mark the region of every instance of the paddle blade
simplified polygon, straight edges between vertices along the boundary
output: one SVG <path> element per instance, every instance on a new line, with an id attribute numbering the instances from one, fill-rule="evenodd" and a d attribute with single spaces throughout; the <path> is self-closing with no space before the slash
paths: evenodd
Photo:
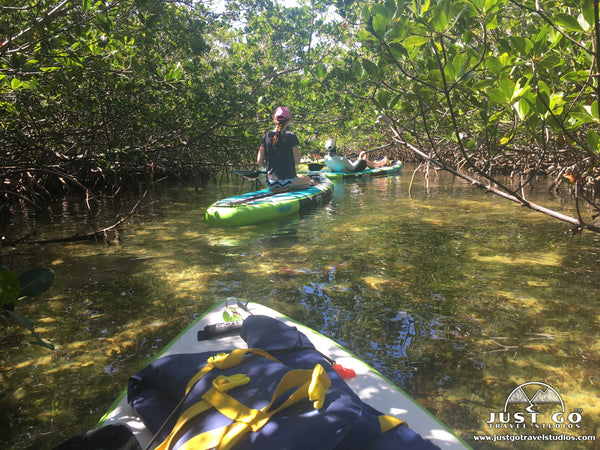
<path id="1" fill-rule="evenodd" d="M 255 180 L 259 177 L 262 172 L 257 170 L 234 170 L 234 173 L 250 181 L 254 181 Z"/>

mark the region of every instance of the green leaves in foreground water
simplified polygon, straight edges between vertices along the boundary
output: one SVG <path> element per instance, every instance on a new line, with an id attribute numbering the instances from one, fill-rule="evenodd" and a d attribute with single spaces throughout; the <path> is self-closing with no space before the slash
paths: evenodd
<path id="1" fill-rule="evenodd" d="M 0 266 L 0 317 L 11 319 L 31 332 L 35 339 L 33 343 L 47 348 L 53 350 L 54 346 L 50 342 L 43 339 L 35 332 L 33 320 L 14 312 L 15 304 L 20 300 L 26 297 L 32 297 L 37 296 L 45 292 L 50 287 L 54 280 L 54 273 L 51 269 L 41 268 L 34 268 L 17 275 L 5 266 Z"/>

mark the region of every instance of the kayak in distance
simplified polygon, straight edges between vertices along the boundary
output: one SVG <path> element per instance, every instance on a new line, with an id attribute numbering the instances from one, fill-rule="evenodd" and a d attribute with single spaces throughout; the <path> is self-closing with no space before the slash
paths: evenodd
<path id="1" fill-rule="evenodd" d="M 118 441 L 118 431 L 126 430 L 124 436 L 134 448 L 165 449 L 239 448 L 248 449 L 344 449 L 349 448 L 466 449 L 471 448 L 408 395 L 377 371 L 329 338 L 264 305 L 235 298 L 231 298 L 214 306 L 179 335 L 146 367 L 131 377 L 127 388 L 109 409 L 96 429 L 86 433 L 88 440 L 105 430 L 111 430 L 113 442 Z"/>
<path id="2" fill-rule="evenodd" d="M 332 180 L 350 180 L 360 178 L 377 177 L 386 176 L 398 173 L 403 168 L 403 162 L 398 160 L 394 160 L 391 165 L 374 168 L 356 172 L 332 172 L 327 169 L 323 169 L 317 172 L 313 171 L 304 172 L 304 173 L 311 174 L 318 173 L 323 175 Z"/>
<path id="3" fill-rule="evenodd" d="M 265 189 L 251 192 L 217 201 L 208 208 L 205 213 L 205 222 L 211 226 L 231 227 L 250 225 L 262 222 L 281 218 L 298 212 L 302 212 L 323 205 L 331 200 L 333 189 L 333 184 L 327 177 L 319 173 L 309 174 L 315 184 L 305 189 L 275 193 Z"/>

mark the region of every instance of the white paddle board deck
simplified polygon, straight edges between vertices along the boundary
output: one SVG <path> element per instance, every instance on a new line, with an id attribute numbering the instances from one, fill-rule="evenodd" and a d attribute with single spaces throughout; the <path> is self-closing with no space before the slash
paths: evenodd
<path id="1" fill-rule="evenodd" d="M 373 368 L 356 357 L 334 341 L 307 327 L 265 306 L 252 302 L 246 303 L 234 299 L 220 303 L 194 322 L 168 345 L 156 358 L 181 353 L 194 353 L 235 348 L 248 348 L 239 335 L 223 336 L 198 342 L 198 333 L 208 325 L 219 324 L 227 320 L 232 309 L 244 318 L 251 314 L 270 316 L 298 329 L 305 334 L 317 349 L 345 368 L 355 370 L 356 376 L 345 381 L 361 399 L 383 413 L 394 416 L 406 422 L 413 430 L 443 449 L 461 449 L 470 448 L 432 415 L 420 405 Z M 143 449 L 151 441 L 152 434 L 128 404 L 125 391 L 100 421 L 98 425 L 118 424 L 128 424 Z"/>

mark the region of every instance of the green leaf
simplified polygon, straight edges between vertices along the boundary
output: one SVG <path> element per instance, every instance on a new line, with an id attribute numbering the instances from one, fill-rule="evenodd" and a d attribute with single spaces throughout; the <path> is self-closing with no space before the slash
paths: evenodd
<path id="1" fill-rule="evenodd" d="M 495 74 L 499 74 L 502 70 L 504 66 L 500 61 L 499 59 L 492 55 L 489 55 L 485 60 L 485 64 L 488 69 L 493 73 Z"/>
<path id="2" fill-rule="evenodd" d="M 386 31 L 387 20 L 381 15 L 379 14 L 373 18 L 373 27 L 375 32 L 379 37 L 383 37 Z"/>
<path id="3" fill-rule="evenodd" d="M 530 109 L 530 104 L 526 100 L 522 98 L 515 103 L 515 109 L 518 115 L 521 120 L 525 120 Z"/>
<path id="4" fill-rule="evenodd" d="M 106 15 L 102 14 L 97 14 L 96 18 L 101 28 L 105 33 L 109 33 L 110 32 L 112 28 L 112 24 L 110 20 Z"/>
<path id="5" fill-rule="evenodd" d="M 446 80 L 446 82 L 451 83 L 453 83 L 456 79 L 456 72 L 454 67 L 453 64 L 447 64 L 444 68 L 444 73 Z"/>
<path id="6" fill-rule="evenodd" d="M 17 89 L 22 85 L 21 81 L 19 80 L 16 77 L 12 79 L 11 84 L 12 89 L 16 90 Z"/>
<path id="7" fill-rule="evenodd" d="M 483 11 L 489 11 L 496 7 L 498 0 L 485 0 L 483 9 L 485 10 Z"/>
<path id="8" fill-rule="evenodd" d="M 551 111 L 552 111 L 556 114 L 560 114 L 560 112 L 554 110 L 556 108 L 563 105 L 564 103 L 563 97 L 563 93 L 557 93 L 551 94 L 549 106 Z"/>
<path id="9" fill-rule="evenodd" d="M 402 108 L 402 104 L 401 101 L 404 97 L 404 94 L 399 94 L 395 96 L 389 104 L 389 109 L 395 108 L 400 109 Z"/>
<path id="10" fill-rule="evenodd" d="M 483 91 L 490 87 L 491 87 L 495 85 L 495 81 L 491 79 L 484 79 L 479 81 L 473 85 L 473 90 L 476 91 Z"/>
<path id="11" fill-rule="evenodd" d="M 507 78 L 503 76 L 499 80 L 499 87 L 503 93 L 506 98 L 511 99 L 515 91 L 515 84 L 513 80 L 509 78 Z"/>
<path id="12" fill-rule="evenodd" d="M 550 90 L 546 83 L 542 80 L 539 80 L 538 83 L 538 88 L 539 92 L 543 92 L 549 96 L 550 94 Z"/>
<path id="13" fill-rule="evenodd" d="M 386 38 L 391 42 L 399 41 L 403 40 L 406 36 L 408 29 L 406 25 L 403 21 L 400 21 L 395 23 L 393 27 L 386 33 Z"/>
<path id="14" fill-rule="evenodd" d="M 428 36 L 412 35 L 411 35 L 403 41 L 404 46 L 407 47 L 413 47 L 420 46 L 424 44 L 428 43 L 430 38 Z"/>
<path id="15" fill-rule="evenodd" d="M 549 70 L 560 65 L 561 67 L 564 63 L 560 55 L 553 53 L 548 53 L 536 64 L 538 68 L 544 68 Z"/>
<path id="16" fill-rule="evenodd" d="M 7 270 L 2 270 L 0 273 L 0 307 L 7 305 L 14 304 L 19 297 L 19 293 L 21 289 L 21 285 L 17 276 L 14 272 Z"/>
<path id="17" fill-rule="evenodd" d="M 548 39 L 551 44 L 551 48 L 555 47 L 562 40 L 563 36 L 559 31 L 553 28 L 549 28 L 548 33 Z"/>
<path id="18" fill-rule="evenodd" d="M 538 45 L 542 48 L 544 48 L 546 44 L 548 31 L 550 25 L 549 24 L 545 24 L 538 32 L 536 38 L 535 36 L 535 41 L 536 45 Z"/>
<path id="19" fill-rule="evenodd" d="M 399 59 L 400 59 L 407 56 L 408 55 L 407 51 L 405 47 L 397 43 L 394 42 L 389 44 L 389 48 L 391 53 L 394 58 Z"/>
<path id="20" fill-rule="evenodd" d="M 513 49 L 516 49 L 519 54 L 525 56 L 526 56 L 528 52 L 527 49 L 528 45 L 527 40 L 519 36 L 510 36 L 510 41 Z"/>
<path id="21" fill-rule="evenodd" d="M 370 32 L 364 29 L 361 29 L 358 33 L 358 37 L 361 42 L 376 42 L 377 40 L 375 36 Z"/>
<path id="22" fill-rule="evenodd" d="M 600 136 L 593 130 L 588 130 L 587 134 L 586 135 L 588 143 L 589 144 L 592 151 L 597 154 L 600 154 Z"/>
<path id="23" fill-rule="evenodd" d="M 474 35 L 472 31 L 471 30 L 467 30 L 463 33 L 463 37 L 462 38 L 465 43 L 468 44 L 472 41 Z"/>
<path id="24" fill-rule="evenodd" d="M 513 58 L 507 53 L 503 53 L 502 55 L 501 53 L 499 60 L 503 67 L 505 67 L 509 65 L 512 65 L 513 61 Z"/>
<path id="25" fill-rule="evenodd" d="M 589 71 L 585 70 L 581 70 L 579 71 L 573 71 L 565 73 L 565 74 L 560 78 L 568 81 L 573 82 L 581 83 L 588 79 Z"/>
<path id="26" fill-rule="evenodd" d="M 379 91 L 377 94 L 377 101 L 379 105 L 385 108 L 388 108 L 391 100 L 390 95 L 387 91 Z"/>
<path id="27" fill-rule="evenodd" d="M 499 104 L 504 104 L 508 103 L 508 98 L 500 89 L 496 88 L 491 88 L 486 91 L 486 92 L 489 98 Z"/>
<path id="28" fill-rule="evenodd" d="M 380 3 L 374 3 L 371 8 L 371 14 L 374 16 L 380 15 L 386 22 L 390 22 L 394 15 L 396 8 L 394 4 L 392 7 L 392 2 Z"/>
<path id="29" fill-rule="evenodd" d="M 519 80 L 519 82 L 515 84 L 513 93 L 511 97 L 511 100 L 516 100 L 522 97 L 525 97 L 530 95 L 530 86 L 528 80 L 521 88 L 521 80 Z"/>
<path id="30" fill-rule="evenodd" d="M 437 32 L 441 33 L 445 32 L 449 24 L 449 20 L 443 8 L 439 7 L 434 10 L 434 14 L 431 20 L 432 25 L 433 23 L 434 28 Z"/>
<path id="31" fill-rule="evenodd" d="M 548 106 L 550 102 L 549 93 L 550 92 L 541 91 L 540 89 L 540 91 L 536 97 L 536 111 L 540 114 L 544 114 L 548 113 Z"/>
<path id="32" fill-rule="evenodd" d="M 36 269 L 31 269 L 19 275 L 18 279 L 20 283 L 21 289 L 19 293 L 19 298 L 24 297 L 31 297 L 42 294 L 44 292 L 51 286 L 54 280 L 54 273 L 51 269 L 41 268 L 34 268 Z"/>
<path id="33" fill-rule="evenodd" d="M 36 339 L 33 343 L 37 345 L 40 345 L 54 351 L 54 345 L 48 341 L 41 338 L 34 330 L 34 325 L 32 320 L 26 317 L 20 315 L 11 311 L 5 311 L 7 315 L 18 323 L 25 328 L 29 330 Z"/>
<path id="34" fill-rule="evenodd" d="M 497 28 L 498 26 L 497 15 L 495 14 L 490 14 L 486 16 L 486 25 L 488 30 L 493 30 Z"/>
<path id="35" fill-rule="evenodd" d="M 583 32 L 584 30 L 578 22 L 576 18 L 570 15 L 563 13 L 558 13 L 553 16 L 554 21 L 566 29 L 570 31 L 579 32 Z"/>
<path id="36" fill-rule="evenodd" d="M 461 53 L 457 53 L 453 60 L 452 59 L 452 64 L 456 78 L 460 77 L 463 74 L 465 65 L 465 54 Z"/>
<path id="37" fill-rule="evenodd" d="M 369 75 L 373 76 L 377 76 L 378 74 L 378 69 L 376 65 L 372 62 L 368 60 L 363 58 L 362 61 L 362 65 L 364 69 Z"/>
<path id="38" fill-rule="evenodd" d="M 570 112 L 568 116 L 568 118 L 570 122 L 574 122 L 575 126 L 578 127 L 586 123 L 595 123 L 596 121 L 591 115 L 586 112 L 587 113 L 577 112 Z"/>
<path id="39" fill-rule="evenodd" d="M 596 121 L 600 121 L 600 113 L 598 107 L 598 101 L 594 100 L 591 105 L 585 105 L 584 108 Z"/>
<path id="40" fill-rule="evenodd" d="M 590 27 L 595 22 L 594 17 L 594 4 L 592 0 L 582 0 L 581 4 L 582 6 L 582 10 L 581 8 L 583 18 L 587 23 Z"/>
<path id="41" fill-rule="evenodd" d="M 223 312 L 223 319 L 226 323 L 239 321 L 243 320 L 241 316 L 234 307 L 226 307 Z"/>
<path id="42" fill-rule="evenodd" d="M 577 19 L 578 23 L 584 31 L 584 32 L 588 33 L 592 28 L 592 27 L 591 23 L 587 21 L 587 20 L 583 14 L 578 14 Z"/>
<path id="43" fill-rule="evenodd" d="M 424 0 L 423 3 L 421 10 L 421 15 L 425 13 L 429 10 L 430 6 L 430 0 Z"/>
<path id="44" fill-rule="evenodd" d="M 371 18 L 371 11 L 369 6 L 367 5 L 365 5 L 361 11 L 363 20 L 366 23 L 368 23 Z"/>
<path id="45" fill-rule="evenodd" d="M 26 317 L 20 315 L 11 311 L 7 311 L 7 314 L 14 320 L 22 326 L 31 332 L 34 332 L 34 324 L 32 320 Z"/>

